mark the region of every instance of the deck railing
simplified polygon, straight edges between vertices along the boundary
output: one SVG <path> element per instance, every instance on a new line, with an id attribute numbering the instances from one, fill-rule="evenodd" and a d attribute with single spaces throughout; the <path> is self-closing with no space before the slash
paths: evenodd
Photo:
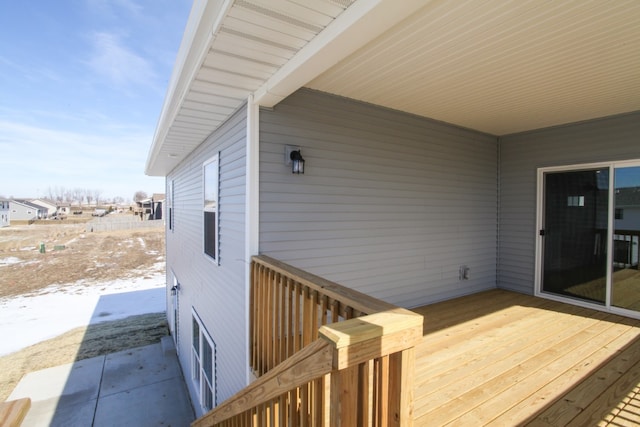
<path id="1" fill-rule="evenodd" d="M 251 362 L 258 379 L 237 394 L 194 422 L 194 426 L 375 426 L 412 426 L 414 347 L 422 337 L 422 316 L 341 286 L 265 256 L 256 256 L 252 261 L 251 332 Z"/>
<path id="2" fill-rule="evenodd" d="M 28 398 L 22 398 L 10 401 L 0 402 L 0 426 L 5 427 L 19 427 L 29 411 L 31 404 L 31 400 Z"/>
<path id="3" fill-rule="evenodd" d="M 259 377 L 317 339 L 319 328 L 324 325 L 396 308 L 397 307 L 309 273 L 266 256 L 255 256 L 252 261 L 251 314 L 251 362 L 254 373 Z"/>

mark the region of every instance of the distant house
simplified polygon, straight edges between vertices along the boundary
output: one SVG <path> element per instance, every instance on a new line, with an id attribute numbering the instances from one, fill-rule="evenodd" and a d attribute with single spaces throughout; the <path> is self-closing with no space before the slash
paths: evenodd
<path id="1" fill-rule="evenodd" d="M 39 219 L 42 217 L 43 208 L 37 205 L 33 204 L 28 201 L 24 200 L 14 200 L 9 200 L 10 214 L 10 221 L 31 221 Z"/>
<path id="2" fill-rule="evenodd" d="M 153 219 L 158 220 L 163 219 L 164 216 L 163 213 L 165 198 L 165 194 L 158 193 L 154 193 L 152 197 L 153 213 L 152 212 Z"/>
<path id="3" fill-rule="evenodd" d="M 67 215 L 69 215 L 71 212 L 71 207 L 70 203 L 58 203 L 57 208 L 57 214 L 62 215 L 62 214 Z"/>
<path id="4" fill-rule="evenodd" d="M 136 210 L 136 214 L 140 215 L 141 219 L 146 220 L 158 220 L 163 218 L 163 207 L 165 198 L 165 194 L 154 193 L 152 197 L 140 200 L 136 202 L 137 206 Z"/>
<path id="5" fill-rule="evenodd" d="M 0 197 L 0 227 L 6 227 L 10 225 L 10 201 L 7 199 L 1 199 Z"/>
<path id="6" fill-rule="evenodd" d="M 44 199 L 30 199 L 29 202 L 42 208 L 42 219 L 47 218 L 53 215 L 57 212 L 57 207 L 55 203 Z"/>
<path id="7" fill-rule="evenodd" d="M 616 189 L 615 193 L 614 230 L 614 265 L 617 267 L 633 267 L 637 268 L 640 264 L 640 187 L 624 187 Z"/>

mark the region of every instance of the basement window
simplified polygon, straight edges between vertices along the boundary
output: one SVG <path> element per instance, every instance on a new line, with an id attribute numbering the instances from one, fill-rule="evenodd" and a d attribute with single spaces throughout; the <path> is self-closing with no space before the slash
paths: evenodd
<path id="1" fill-rule="evenodd" d="M 215 344 L 204 327 L 199 317 L 194 311 L 192 314 L 192 377 L 198 396 L 199 403 L 205 413 L 217 406 L 215 388 L 216 373 L 215 366 Z"/>

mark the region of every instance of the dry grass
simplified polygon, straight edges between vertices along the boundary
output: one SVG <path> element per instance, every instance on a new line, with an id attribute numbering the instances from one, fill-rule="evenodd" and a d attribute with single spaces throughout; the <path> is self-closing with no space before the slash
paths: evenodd
<path id="1" fill-rule="evenodd" d="M 86 233 L 84 225 L 55 224 L 21 226 L 0 228 L 0 260 L 10 258 L 19 258 L 20 263 L 4 265 L 0 262 L 0 297 L 22 295 L 42 289 L 50 285 L 71 283 L 82 279 L 88 282 L 103 281 L 138 276 L 140 270 L 149 268 L 164 256 L 164 233 L 162 228 Z M 46 253 L 40 253 L 38 248 L 41 241 L 45 244 Z M 56 246 L 65 249 L 54 250 Z"/>
<path id="2" fill-rule="evenodd" d="M 46 222 L 48 223 L 0 228 L 0 261 L 8 259 L 20 259 L 17 263 L 0 263 L 0 297 L 8 298 L 19 295 L 28 295 L 53 284 L 68 284 L 83 279 L 87 286 L 103 286 L 104 281 L 137 277 L 155 264 L 164 260 L 164 230 L 160 228 L 86 233 L 84 224 L 71 224 L 63 222 Z M 62 335 L 0 358 L 0 401 L 5 400 L 23 376 L 30 372 L 126 349 L 155 343 L 168 333 L 165 313 L 154 313 L 77 328 Z M 44 254 L 38 251 L 39 242 L 44 242 L 47 249 Z M 53 250 L 54 246 L 64 246 L 64 249 Z"/>

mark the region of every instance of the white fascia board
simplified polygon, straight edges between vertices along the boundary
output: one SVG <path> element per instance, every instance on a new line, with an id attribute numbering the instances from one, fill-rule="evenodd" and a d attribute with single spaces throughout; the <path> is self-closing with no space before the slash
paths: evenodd
<path id="1" fill-rule="evenodd" d="M 147 160 L 145 171 L 147 175 L 157 174 L 154 170 L 165 138 L 181 107 L 195 77 L 204 61 L 212 43 L 233 3 L 233 0 L 195 0 L 193 4 L 178 53 L 163 105 Z"/>
<path id="2" fill-rule="evenodd" d="M 424 7 L 429 3 L 422 0 L 358 0 L 341 14 L 320 33 L 297 53 L 297 54 L 254 93 L 255 102 L 264 107 L 272 107 L 300 88 L 320 75 L 337 63 L 382 34 L 392 27 L 408 17 L 417 10 Z"/>

